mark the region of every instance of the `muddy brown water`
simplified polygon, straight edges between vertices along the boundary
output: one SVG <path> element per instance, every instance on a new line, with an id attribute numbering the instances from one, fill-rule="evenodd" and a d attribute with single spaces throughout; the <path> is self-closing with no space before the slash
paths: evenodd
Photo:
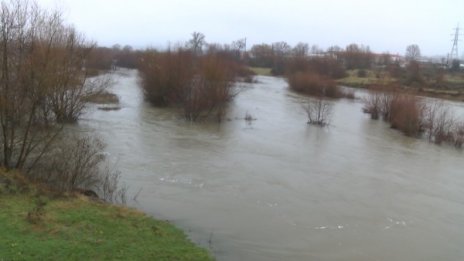
<path id="1" fill-rule="evenodd" d="M 77 128 L 81 131 L 93 131 L 108 144 L 106 149 L 110 160 L 122 173 L 122 179 L 130 187 L 129 196 L 141 191 L 136 200 L 128 203 L 158 218 L 168 220 L 184 230 L 194 242 L 210 249 L 218 260 L 464 260 L 464 153 L 451 147 L 434 145 L 422 140 L 405 137 L 381 121 L 372 121 L 362 111 L 361 101 L 340 100 L 333 102 L 333 113 L 330 127 L 322 128 L 306 125 L 306 116 L 301 106 L 307 98 L 290 92 L 283 78 L 257 77 L 258 83 L 239 85 L 240 93 L 230 105 L 227 120 L 220 124 L 212 123 L 191 124 L 179 118 L 176 111 L 154 108 L 144 102 L 136 70 L 120 70 L 114 75 L 115 83 L 112 89 L 121 99 L 121 110 L 103 111 L 90 106 Z M 247 113 L 257 120 L 248 122 L 243 119 Z M 457 111 L 464 111 L 462 104 L 452 103 Z"/>

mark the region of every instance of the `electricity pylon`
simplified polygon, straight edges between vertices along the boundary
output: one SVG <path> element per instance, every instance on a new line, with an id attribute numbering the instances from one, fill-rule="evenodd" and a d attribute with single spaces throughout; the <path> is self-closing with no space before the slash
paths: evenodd
<path id="1" fill-rule="evenodd" d="M 459 60 L 459 58 L 458 45 L 460 40 L 459 39 L 460 33 L 460 29 L 459 25 L 455 28 L 454 29 L 455 31 L 454 36 L 452 40 L 452 44 L 453 43 L 451 51 L 448 56 L 448 67 L 451 67 L 453 62 L 453 60 Z"/>

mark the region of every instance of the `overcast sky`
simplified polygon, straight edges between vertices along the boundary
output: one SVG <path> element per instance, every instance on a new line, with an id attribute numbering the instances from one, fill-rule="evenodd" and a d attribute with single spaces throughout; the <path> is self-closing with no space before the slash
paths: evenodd
<path id="1" fill-rule="evenodd" d="M 65 15 L 66 20 L 74 25 L 89 38 L 104 46 L 111 46 L 117 43 L 124 45 L 128 44 L 138 48 L 150 46 L 158 48 L 188 40 L 192 32 L 197 31 L 205 34 L 207 42 L 222 43 L 229 43 L 240 38 L 247 37 L 248 49 L 252 44 L 285 41 L 292 45 L 301 41 L 311 45 L 315 44 L 324 49 L 332 45 L 344 47 L 351 43 L 369 45 L 372 51 L 404 54 L 407 45 L 415 43 L 419 45 L 423 55 L 445 55 L 450 51 L 452 30 L 460 23 L 464 28 L 464 0 L 321 0 L 317 1 L 301 0 L 171 0 L 164 1 L 158 0 L 37 0 L 43 8 L 60 8 Z"/>

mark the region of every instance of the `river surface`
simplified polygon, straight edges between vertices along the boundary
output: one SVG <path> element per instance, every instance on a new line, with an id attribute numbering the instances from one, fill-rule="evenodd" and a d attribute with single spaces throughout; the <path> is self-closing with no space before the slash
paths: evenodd
<path id="1" fill-rule="evenodd" d="M 122 173 L 122 179 L 130 187 L 129 196 L 141 191 L 136 200 L 128 203 L 158 218 L 168 220 L 184 230 L 194 242 L 208 248 L 218 260 L 460 260 L 464 260 L 464 153 L 452 147 L 434 145 L 423 140 L 405 137 L 381 121 L 374 121 L 362 112 L 362 103 L 358 100 L 339 100 L 333 102 L 333 112 L 330 127 L 323 128 L 307 125 L 307 119 L 301 104 L 308 98 L 290 92 L 284 79 L 269 77 L 257 77 L 258 83 L 237 86 L 239 93 L 229 107 L 228 120 L 221 123 L 188 123 L 181 119 L 177 111 L 154 108 L 144 102 L 136 71 L 121 70 L 114 74 L 115 83 L 112 89 L 121 99 L 121 111 L 101 111 L 90 105 L 78 127 L 81 131 L 95 131 L 107 144 L 109 158 Z M 249 122 L 243 120 L 247 113 L 257 120 Z M 456 110 L 463 110 L 462 105 L 454 103 Z"/>

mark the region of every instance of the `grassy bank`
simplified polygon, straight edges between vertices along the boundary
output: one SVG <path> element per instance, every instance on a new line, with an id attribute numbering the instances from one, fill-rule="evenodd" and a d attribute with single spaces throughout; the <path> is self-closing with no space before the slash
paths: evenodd
<path id="1" fill-rule="evenodd" d="M 386 75 L 386 73 L 378 74 L 371 70 L 365 70 L 365 74 L 363 78 L 358 75 L 358 70 L 347 70 L 346 73 L 346 77 L 336 80 L 338 84 L 345 86 L 353 87 L 358 88 L 364 88 L 368 87 L 372 85 L 387 85 L 392 83 L 396 80 Z"/>
<path id="2" fill-rule="evenodd" d="M 166 222 L 153 219 L 138 211 L 126 208 L 93 201 L 83 196 L 61 197 L 55 198 L 34 192 L 30 189 L 26 192 L 21 192 L 14 186 L 14 190 L 0 175 L 0 260 L 212 260 L 207 251 L 196 246 L 187 239 L 183 232 Z"/>
<path id="3" fill-rule="evenodd" d="M 402 85 L 399 81 L 391 77 L 385 72 L 376 73 L 371 70 L 365 70 L 366 74 L 364 77 L 358 77 L 358 70 L 349 70 L 346 77 L 336 80 L 337 83 L 341 85 L 356 88 L 365 88 L 369 89 L 384 88 L 388 88 L 392 85 L 396 85 L 402 87 L 395 90 L 406 93 L 421 96 L 445 99 L 456 101 L 464 101 L 464 80 L 462 76 L 451 74 L 445 74 L 444 79 L 443 86 L 439 88 L 433 86 L 433 84 L 426 84 L 422 87 L 410 87 Z"/>
<path id="4" fill-rule="evenodd" d="M 257 75 L 268 76 L 272 76 L 271 69 L 272 68 L 255 67 L 249 67 L 249 69 L 255 73 Z"/>

